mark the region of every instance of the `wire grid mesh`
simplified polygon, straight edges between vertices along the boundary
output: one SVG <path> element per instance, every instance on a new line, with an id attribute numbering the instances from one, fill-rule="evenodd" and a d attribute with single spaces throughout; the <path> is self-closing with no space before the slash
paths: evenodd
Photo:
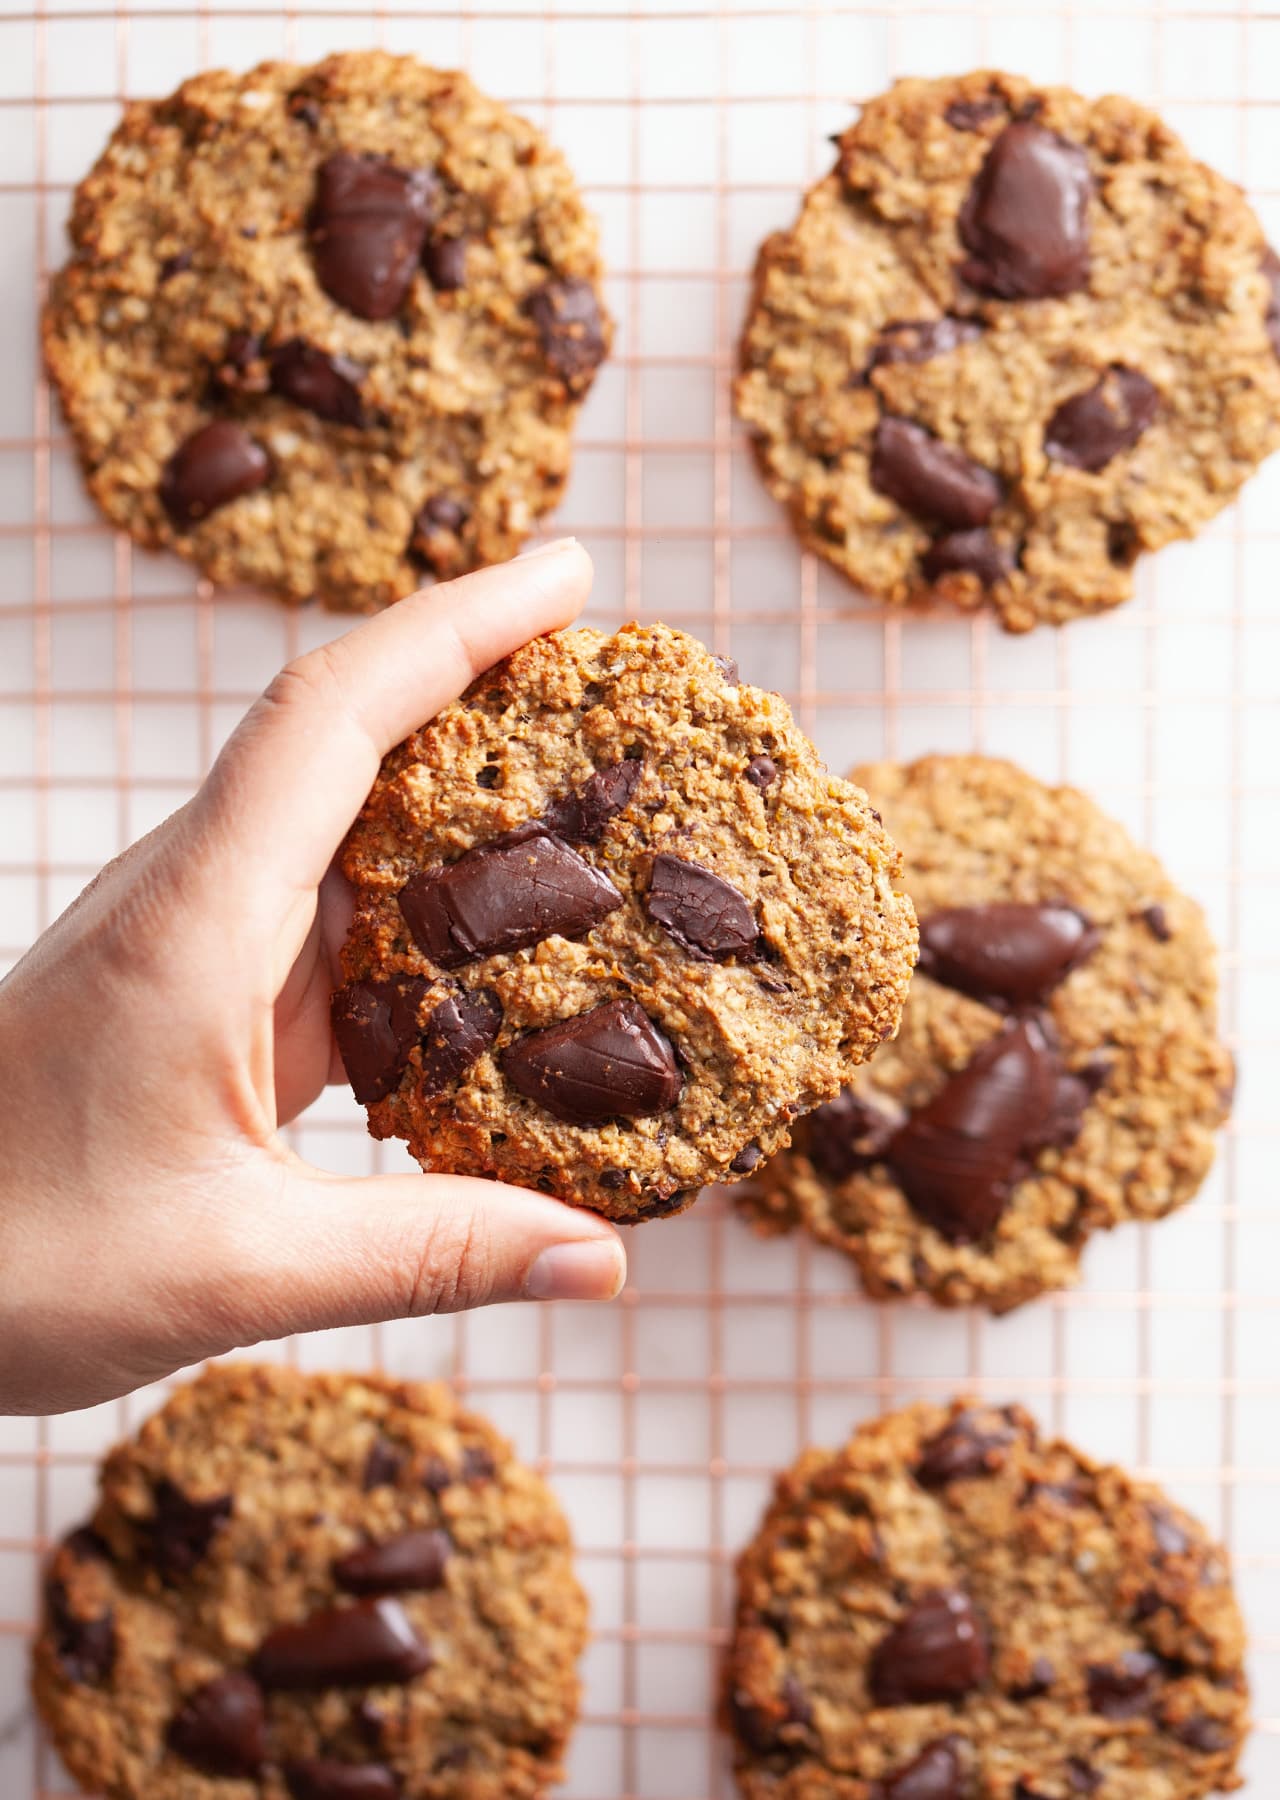
<path id="1" fill-rule="evenodd" d="M 1231 1542 L 1251 1630 L 1259 1726 L 1247 1764 L 1255 1794 L 1280 1792 L 1280 1461 L 1276 1449 L 1280 1213 L 1268 1182 L 1278 1131 L 1267 1097 L 1280 1073 L 1275 918 L 1280 879 L 1280 612 L 1270 579 L 1280 465 L 1199 540 L 1141 566 L 1139 599 L 1107 619 L 1011 641 L 981 619 L 885 617 L 797 548 L 753 472 L 728 402 L 733 347 L 755 246 L 827 164 L 826 135 L 892 77 L 992 64 L 1154 102 L 1200 153 L 1249 187 L 1268 227 L 1280 232 L 1280 188 L 1267 184 L 1280 144 L 1280 15 L 1244 1 L 977 5 L 576 4 L 381 5 L 347 10 L 154 0 L 54 0 L 20 11 L 0 8 L 0 273 L 10 378 L 0 387 L 0 970 L 9 965 L 105 860 L 185 799 L 244 705 L 284 659 L 341 628 L 332 616 L 209 588 L 175 560 L 141 554 L 105 528 L 83 496 L 65 434 L 33 363 L 35 314 L 46 271 L 60 259 L 70 188 L 95 155 L 126 97 L 163 92 L 196 68 L 376 44 L 458 66 L 546 126 L 569 154 L 603 225 L 620 340 L 582 419 L 573 487 L 553 529 L 578 532 L 597 560 L 593 622 L 662 616 L 739 658 L 745 677 L 784 690 L 834 768 L 860 757 L 972 748 L 1013 755 L 1044 778 L 1078 781 L 1149 843 L 1207 908 L 1224 950 L 1224 1025 L 1243 1066 L 1236 1116 L 1202 1196 L 1178 1218 L 1092 1245 L 1082 1288 L 999 1320 L 860 1302 L 839 1259 L 802 1242 L 757 1243 L 714 1195 L 684 1217 L 630 1235 L 631 1284 L 614 1308 L 520 1309 L 317 1336 L 266 1351 L 299 1364 L 449 1377 L 550 1476 L 573 1521 L 597 1627 L 567 1793 L 571 1800 L 712 1800 L 732 1787 L 712 1719 L 717 1660 L 731 1612 L 732 1556 L 754 1524 L 772 1472 L 808 1441 L 839 1441 L 857 1421 L 914 1396 L 966 1388 L 1024 1400 L 1047 1423 L 1161 1481 Z M 159 1397 L 147 1393 L 73 1417 L 0 1423 L 0 1795 L 28 1800 L 71 1791 L 26 1706 L 25 1659 L 45 1546 L 87 1510 L 96 1455 Z M 373 1145 L 350 1098 L 334 1090 L 291 1133 L 304 1155 L 352 1173 L 399 1165 L 399 1148 Z"/>

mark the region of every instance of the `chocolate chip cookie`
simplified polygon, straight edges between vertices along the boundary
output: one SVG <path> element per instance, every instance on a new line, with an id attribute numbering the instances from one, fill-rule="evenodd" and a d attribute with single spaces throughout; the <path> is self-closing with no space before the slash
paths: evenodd
<path id="1" fill-rule="evenodd" d="M 54 279 L 44 319 L 44 351 L 95 498 L 112 521 L 144 544 L 176 548 L 217 581 L 252 583 L 298 601 L 318 595 L 333 606 L 371 611 L 429 582 L 509 557 L 564 490 L 575 414 L 610 343 L 595 232 L 565 162 L 535 129 L 477 91 L 466 77 L 373 51 L 332 57 L 310 69 L 272 62 L 244 74 L 202 73 L 163 102 L 132 104 L 74 202 L 71 261 Z"/>
<path id="2" fill-rule="evenodd" d="M 283 1368 L 236 1365 L 210 1370 L 106 1458 L 93 1520 L 58 1546 L 48 1570 L 44 1621 L 34 1649 L 34 1698 L 70 1771 L 89 1791 L 122 1800 L 533 1800 L 555 1779 L 578 1706 L 576 1662 L 585 1640 L 586 1604 L 572 1571 L 568 1530 L 553 1497 L 484 1421 L 459 1409 L 443 1389 L 370 1377 L 306 1376 Z"/>
<path id="3" fill-rule="evenodd" d="M 808 1451 L 781 1477 L 760 1529 L 740 1561 L 737 1617 L 726 1669 L 726 1706 L 741 1793 L 755 1800 L 1081 1800 L 1189 1800 L 1241 1785 L 1234 1770 L 1247 1725 L 1244 1637 L 1224 1552 L 1158 1490 L 1040 1434 L 1026 1412 L 959 1401 L 948 1407 L 920 1404 L 863 1426 L 839 1452 Z"/>
<path id="4" fill-rule="evenodd" d="M 760 1172 L 747 1209 L 766 1228 L 801 1224 L 854 1258 L 867 1290 L 878 1297 L 922 1292 L 944 1305 L 978 1303 L 1000 1312 L 1073 1280 L 1089 1234 L 1131 1219 L 1157 1219 L 1191 1198 L 1212 1163 L 1215 1131 L 1229 1112 L 1234 1067 L 1216 1032 L 1216 958 L 1200 909 L 1174 889 L 1158 863 L 1076 790 L 1046 787 L 1008 762 L 938 755 L 906 766 L 880 763 L 854 771 L 904 850 L 908 883 L 920 916 L 920 958 L 898 1038 L 837 1098 L 797 1124 L 791 1149 Z"/>
<path id="5" fill-rule="evenodd" d="M 1280 267 L 1238 189 L 1196 161 L 1156 116 L 1122 97 L 1088 101 L 1064 88 L 1038 89 L 1015 77 L 986 72 L 934 81 L 905 80 L 870 105 L 840 139 L 836 169 L 808 193 L 798 222 L 762 246 L 736 398 L 770 489 L 789 506 L 802 541 L 876 598 L 899 605 L 936 595 L 970 609 L 987 603 L 1013 632 L 1106 609 L 1130 597 L 1138 555 L 1201 529 L 1280 440 Z"/>
<path id="6" fill-rule="evenodd" d="M 682 1210 L 705 1182 L 737 1179 L 787 1140 L 793 1118 L 832 1094 L 896 1026 L 915 954 L 914 913 L 895 887 L 900 857 L 861 792 L 828 774 L 779 696 L 739 683 L 736 668 L 683 633 L 631 624 L 610 638 L 588 629 L 536 640 L 481 678 L 465 696 L 389 755 L 344 853 L 357 904 L 332 1015 L 337 1045 L 375 1137 L 402 1136 L 424 1168 L 501 1176 L 628 1222 Z"/>

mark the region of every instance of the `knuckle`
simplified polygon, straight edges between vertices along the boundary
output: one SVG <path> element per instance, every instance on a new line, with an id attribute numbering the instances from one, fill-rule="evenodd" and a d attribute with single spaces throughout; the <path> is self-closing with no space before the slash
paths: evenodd
<path id="1" fill-rule="evenodd" d="M 474 1212 L 459 1220 L 437 1222 L 417 1246 L 409 1289 L 407 1316 L 464 1311 L 485 1304 L 492 1296 L 494 1286 L 489 1237 L 478 1214 Z"/>
<path id="2" fill-rule="evenodd" d="M 287 664 L 271 681 L 264 693 L 263 700 L 267 708 L 308 706 L 318 704 L 328 707 L 343 703 L 345 688 L 346 657 L 339 642 L 322 645 Z"/>

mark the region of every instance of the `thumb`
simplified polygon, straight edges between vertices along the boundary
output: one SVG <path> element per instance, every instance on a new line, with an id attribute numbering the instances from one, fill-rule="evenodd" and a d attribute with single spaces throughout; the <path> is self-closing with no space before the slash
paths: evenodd
<path id="1" fill-rule="evenodd" d="M 235 1337 L 242 1344 L 320 1329 L 465 1310 L 487 1304 L 524 1299 L 605 1300 L 616 1297 L 626 1277 L 626 1258 L 618 1233 L 597 1216 L 529 1191 L 471 1177 L 414 1174 L 344 1179 L 295 1161 L 285 1180 L 279 1203 L 257 1211 L 252 1232 L 252 1270 L 243 1270 Z"/>

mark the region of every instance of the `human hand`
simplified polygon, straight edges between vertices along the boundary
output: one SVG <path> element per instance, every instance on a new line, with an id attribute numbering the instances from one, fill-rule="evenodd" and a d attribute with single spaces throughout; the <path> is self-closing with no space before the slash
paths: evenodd
<path id="1" fill-rule="evenodd" d="M 350 893 L 332 861 L 388 749 L 458 695 L 475 676 L 530 638 L 570 623 L 590 590 L 589 558 L 571 541 L 412 597 L 283 670 L 237 728 L 198 794 L 169 820 L 107 867 L 0 985 L 0 1411 L 41 1412 L 100 1402 L 210 1355 L 298 1331 L 446 1311 L 517 1298 L 609 1298 L 620 1288 L 626 1265 L 619 1237 L 598 1218 L 539 1195 L 477 1179 L 439 1175 L 339 1178 L 305 1164 L 277 1132 L 342 1071 L 329 1028 L 329 998 L 350 913 Z"/>

